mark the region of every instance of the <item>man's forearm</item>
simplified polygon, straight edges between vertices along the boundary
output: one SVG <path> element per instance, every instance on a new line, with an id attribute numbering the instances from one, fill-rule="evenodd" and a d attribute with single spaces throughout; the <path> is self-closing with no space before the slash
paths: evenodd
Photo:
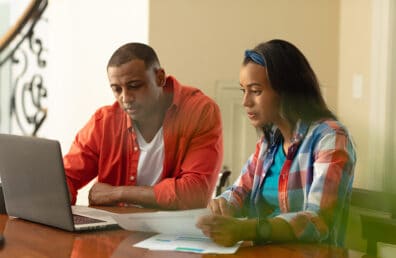
<path id="1" fill-rule="evenodd" d="M 153 187 L 149 186 L 121 186 L 119 187 L 120 195 L 120 202 L 136 204 L 144 206 L 158 206 L 155 196 L 154 192 Z"/>

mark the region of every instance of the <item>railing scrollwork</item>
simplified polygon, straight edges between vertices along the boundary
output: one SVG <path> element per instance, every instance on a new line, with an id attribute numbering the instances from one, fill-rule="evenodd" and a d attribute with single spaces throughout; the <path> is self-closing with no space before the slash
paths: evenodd
<path id="1" fill-rule="evenodd" d="M 9 63 L 12 71 L 12 76 L 11 80 L 12 88 L 10 99 L 10 117 L 11 125 L 15 122 L 23 134 L 28 135 L 35 135 L 47 117 L 47 109 L 44 105 L 47 95 L 47 90 L 45 86 L 44 77 L 45 69 L 47 65 L 44 55 L 47 50 L 44 46 L 42 39 L 37 36 L 36 30 L 39 24 L 46 21 L 42 16 L 48 4 L 48 0 L 32 0 L 24 13 L 16 23 L 0 40 L 0 69 L 3 64 Z"/>

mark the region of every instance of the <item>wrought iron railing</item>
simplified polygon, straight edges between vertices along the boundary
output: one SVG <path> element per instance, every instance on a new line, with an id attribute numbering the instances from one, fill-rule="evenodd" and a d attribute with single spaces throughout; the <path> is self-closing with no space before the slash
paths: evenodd
<path id="1" fill-rule="evenodd" d="M 48 0 L 32 0 L 19 18 L 0 39 L 0 70 L 6 64 L 10 64 L 12 72 L 11 81 L 10 112 L 10 121 L 15 121 L 22 133 L 28 135 L 36 135 L 47 116 L 47 109 L 43 106 L 43 102 L 47 97 L 47 90 L 45 86 L 43 73 L 47 64 L 43 55 L 46 51 L 42 40 L 36 34 L 37 24 L 43 21 L 43 14 L 48 4 Z M 29 69 L 34 65 L 35 69 Z"/>

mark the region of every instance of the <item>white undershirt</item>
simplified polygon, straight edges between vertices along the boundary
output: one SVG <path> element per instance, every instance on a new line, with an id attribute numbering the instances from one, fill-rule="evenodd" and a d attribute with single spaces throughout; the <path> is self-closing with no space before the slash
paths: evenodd
<path id="1" fill-rule="evenodd" d="M 158 131 L 154 137 L 151 142 L 147 143 L 138 128 L 134 127 L 136 132 L 138 145 L 140 150 L 140 154 L 138 162 L 137 177 L 137 185 L 142 186 L 152 186 L 156 184 L 160 179 L 161 173 L 162 175 L 164 156 L 164 151 L 163 130 L 162 126 Z"/>

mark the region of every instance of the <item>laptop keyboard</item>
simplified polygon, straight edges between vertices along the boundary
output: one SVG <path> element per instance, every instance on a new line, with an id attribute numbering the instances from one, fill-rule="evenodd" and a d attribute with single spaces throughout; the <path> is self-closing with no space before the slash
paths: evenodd
<path id="1" fill-rule="evenodd" d="M 75 214 L 73 214 L 73 220 L 75 225 L 88 224 L 92 223 L 96 223 L 105 222 L 105 221 L 88 217 Z"/>

